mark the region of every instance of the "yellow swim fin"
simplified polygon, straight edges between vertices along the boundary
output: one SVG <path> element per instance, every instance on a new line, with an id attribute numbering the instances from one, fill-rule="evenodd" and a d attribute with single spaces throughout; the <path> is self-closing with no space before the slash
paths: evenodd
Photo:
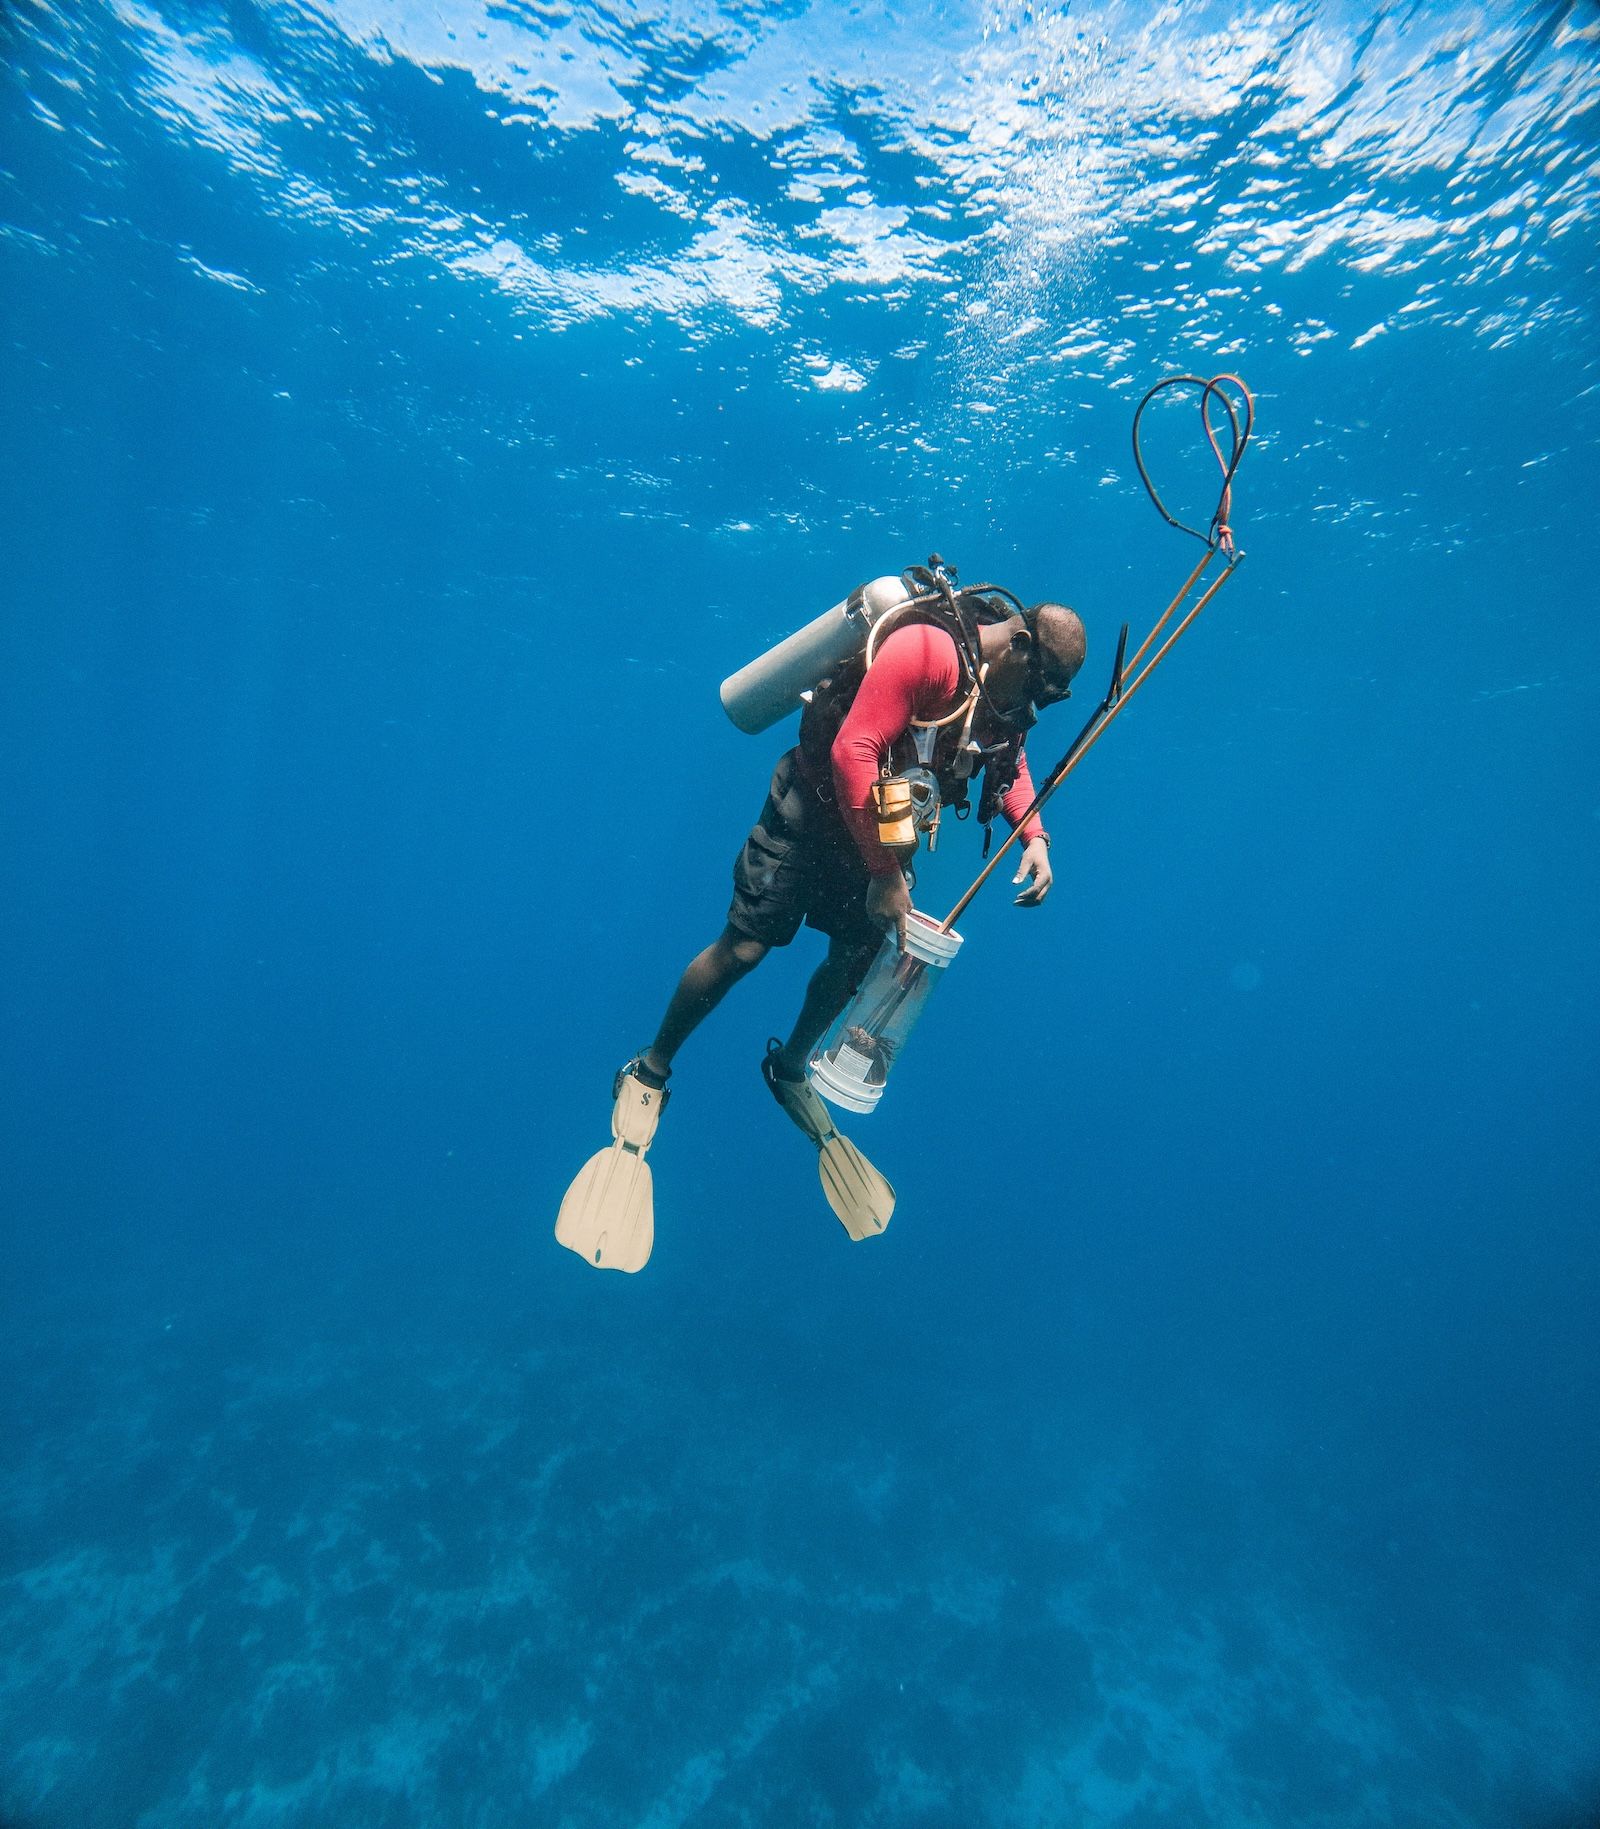
<path id="1" fill-rule="evenodd" d="M 653 1243 L 653 1195 L 651 1170 L 645 1158 L 669 1094 L 664 1089 L 648 1086 L 637 1075 L 636 1059 L 620 1069 L 614 1082 L 613 1145 L 594 1154 L 579 1172 L 564 1197 L 555 1225 L 556 1240 L 597 1267 L 637 1273 L 649 1259 Z"/>
<path id="2" fill-rule="evenodd" d="M 820 1182 L 830 1206 L 853 1242 L 876 1236 L 887 1227 L 895 1206 L 895 1189 L 850 1140 L 836 1130 L 822 1101 L 805 1080 L 790 1080 L 778 1074 L 775 1057 L 781 1044 L 774 1037 L 761 1064 L 763 1078 L 785 1114 L 818 1149 Z"/>

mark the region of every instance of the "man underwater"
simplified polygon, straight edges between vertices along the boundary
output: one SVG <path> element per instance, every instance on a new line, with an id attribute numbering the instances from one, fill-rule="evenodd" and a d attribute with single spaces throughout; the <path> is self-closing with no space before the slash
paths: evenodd
<path id="1" fill-rule="evenodd" d="M 894 1190 L 837 1129 L 805 1076 L 810 1052 L 852 998 L 891 928 L 904 948 L 911 897 L 905 864 L 910 817 L 897 827 L 886 809 L 884 783 L 905 782 L 916 793 L 916 826 L 933 828 L 943 805 L 968 810 L 968 783 L 983 772 L 979 819 L 986 827 L 998 810 L 1015 831 L 1036 796 L 1023 743 L 1038 710 L 1067 698 L 1087 652 L 1084 626 L 1074 611 L 1050 600 L 1027 608 L 991 586 L 961 592 L 936 558 L 933 566 L 862 588 L 841 609 L 863 613 L 863 601 L 878 593 L 865 652 L 842 655 L 805 699 L 798 742 L 777 761 L 764 807 L 735 860 L 733 898 L 723 930 L 685 968 L 651 1044 L 619 1069 L 614 1082 L 613 1147 L 590 1159 L 563 1201 L 556 1237 L 598 1266 L 637 1270 L 648 1257 L 653 1234 L 650 1170 L 644 1158 L 666 1103 L 674 1058 L 685 1041 L 735 984 L 806 923 L 829 940 L 787 1041 L 770 1040 L 761 1073 L 780 1107 L 818 1149 L 823 1191 L 852 1239 L 883 1231 L 894 1208 Z M 1017 906 L 1039 907 L 1052 885 L 1048 835 L 1035 814 L 1021 828 Z"/>

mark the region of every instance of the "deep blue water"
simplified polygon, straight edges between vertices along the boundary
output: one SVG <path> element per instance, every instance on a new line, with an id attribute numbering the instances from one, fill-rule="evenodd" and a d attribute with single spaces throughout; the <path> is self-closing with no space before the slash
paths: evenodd
<path id="1" fill-rule="evenodd" d="M 327 0 L 14 0 L 0 12 L 0 535 L 0 1203 L 0 1819 L 9 1829 L 762 1825 L 1045 1829 L 1577 1829 L 1600 1809 L 1599 518 L 1600 14 L 1593 5 L 1075 7 Z M 741 737 L 717 705 L 722 675 L 866 578 L 927 557 L 1080 607 L 1092 637 L 1085 687 L 1031 745 L 1053 761 L 1105 677 L 1120 620 L 1147 625 L 1197 554 L 1145 501 L 1128 452 L 1133 403 L 1172 369 L 1239 369 L 1260 406 L 1234 509 L 1246 563 L 1051 809 L 1057 887 L 1036 915 L 989 891 L 879 1113 L 853 1128 L 901 1196 L 886 1236 L 851 1246 L 755 1071 L 818 955 L 814 934 L 763 966 L 688 1045 L 656 1148 L 656 1254 L 636 1279 L 591 1272 L 550 1237 L 561 1189 L 605 1135 L 612 1069 L 648 1038 L 681 965 L 721 924 L 730 865 L 788 733 Z M 1205 470 L 1173 414 L 1153 434 L 1173 494 L 1204 514 Z M 936 912 L 976 864 L 966 832 L 924 880 Z"/>

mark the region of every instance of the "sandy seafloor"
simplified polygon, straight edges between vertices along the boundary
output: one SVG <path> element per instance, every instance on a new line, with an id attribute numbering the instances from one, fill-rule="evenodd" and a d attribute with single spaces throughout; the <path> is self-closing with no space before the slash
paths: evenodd
<path id="1" fill-rule="evenodd" d="M 472 1342 L 393 1309 L 391 1331 L 339 1343 L 194 1314 L 79 1330 L 42 1373 L 17 1341 L 5 1349 L 12 1464 L 2 1528 L 13 1573 L 0 1588 L 0 1680 L 8 1825 L 557 1824 L 1121 1825 L 1125 1829 L 1228 1825 L 1577 1825 L 1593 1741 L 1597 1580 L 1554 1597 L 1543 1569 L 1509 1585 L 1496 1549 L 1497 1495 L 1374 1474 L 1365 1492 L 1304 1464 L 1352 1448 L 1180 1397 L 1131 1422 L 1068 1390 L 1007 1417 L 897 1385 L 892 1356 L 865 1349 L 856 1368 L 807 1360 L 798 1320 L 740 1361 L 741 1390 L 717 1347 L 678 1361 L 601 1328 L 589 1344 L 527 1347 L 504 1315 Z"/>

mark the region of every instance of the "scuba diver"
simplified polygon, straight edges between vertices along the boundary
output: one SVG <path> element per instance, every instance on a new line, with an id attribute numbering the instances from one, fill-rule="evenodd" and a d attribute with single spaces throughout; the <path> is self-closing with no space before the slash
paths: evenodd
<path id="1" fill-rule="evenodd" d="M 931 990 L 963 942 L 954 925 L 1017 842 L 1016 903 L 1036 908 L 1052 887 L 1048 837 L 1038 817 L 1242 563 L 1230 521 L 1234 479 L 1254 429 L 1255 399 L 1239 375 L 1169 374 L 1147 390 L 1132 415 L 1133 460 L 1143 487 L 1164 521 L 1205 548 L 1179 589 L 1129 657 L 1129 624 L 1122 623 L 1106 693 L 1036 792 L 1023 746 L 1039 710 L 1066 698 L 1086 655 L 1084 626 L 1074 611 L 1054 601 L 1027 606 L 1000 585 L 962 586 L 938 555 L 899 576 L 872 580 L 723 682 L 722 703 L 736 726 L 755 735 L 802 707 L 799 742 L 779 759 L 763 809 L 734 863 L 734 897 L 722 932 L 687 965 L 651 1044 L 615 1073 L 611 1144 L 588 1160 L 563 1197 L 556 1239 L 598 1267 L 638 1271 L 654 1243 L 651 1169 L 645 1158 L 666 1103 L 674 1056 L 731 987 L 806 923 L 829 938 L 788 1040 L 770 1039 L 760 1071 L 775 1100 L 817 1150 L 823 1191 L 852 1240 L 880 1234 L 894 1210 L 894 1189 L 831 1121 L 820 1096 L 857 1113 L 874 1110 L 893 1061 Z M 1221 476 L 1210 522 L 1191 526 L 1168 508 L 1146 464 L 1140 426 L 1154 401 L 1198 401 L 1201 437 Z M 941 922 L 911 906 L 909 863 L 922 835 L 933 849 L 943 808 L 968 813 L 970 785 L 982 776 L 978 814 L 987 862 Z M 1013 829 L 989 857 L 992 820 L 1001 813 Z"/>
<path id="2" fill-rule="evenodd" d="M 873 582 L 724 684 L 723 702 L 736 723 L 756 731 L 802 704 L 798 742 L 778 760 L 762 811 L 735 859 L 733 897 L 723 929 L 686 967 L 650 1044 L 616 1071 L 611 1146 L 586 1164 L 563 1203 L 556 1237 L 598 1266 L 637 1270 L 648 1257 L 653 1234 L 650 1170 L 644 1159 L 669 1096 L 667 1087 L 679 1048 L 733 986 L 806 924 L 829 939 L 789 1036 L 769 1041 L 760 1071 L 777 1104 L 817 1149 L 824 1193 L 852 1239 L 871 1237 L 886 1227 L 896 1198 L 888 1182 L 836 1128 L 805 1075 L 810 1051 L 849 1002 L 891 930 L 903 950 L 912 903 L 907 869 L 920 832 L 935 843 L 942 808 L 966 815 L 975 778 L 982 775 L 978 814 L 988 851 L 990 821 L 1003 814 L 1022 843 L 1016 905 L 1037 908 L 1051 890 L 1050 840 L 1031 805 L 1036 798 L 1024 746 L 1038 710 L 1066 699 L 1086 654 L 1085 628 L 1075 611 L 1050 600 L 1027 607 L 998 586 L 962 588 L 936 554 L 928 566 Z M 812 633 L 825 624 L 832 653 L 819 680 Z M 810 690 L 793 690 L 809 671 Z"/>

